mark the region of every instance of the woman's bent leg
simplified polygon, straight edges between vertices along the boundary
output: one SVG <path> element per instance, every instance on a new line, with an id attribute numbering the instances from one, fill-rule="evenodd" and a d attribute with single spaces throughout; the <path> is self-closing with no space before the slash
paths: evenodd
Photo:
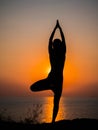
<path id="1" fill-rule="evenodd" d="M 47 79 L 43 79 L 41 80 L 40 80 L 36 82 L 30 86 L 31 91 L 38 91 L 49 90 L 50 88 L 49 87 L 49 83 Z"/>

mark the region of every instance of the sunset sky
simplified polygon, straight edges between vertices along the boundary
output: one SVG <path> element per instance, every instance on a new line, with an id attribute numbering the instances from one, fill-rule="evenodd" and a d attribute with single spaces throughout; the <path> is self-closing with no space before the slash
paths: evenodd
<path id="1" fill-rule="evenodd" d="M 66 55 L 66 60 L 64 70 L 63 95 L 68 96 L 98 96 L 98 80 L 97 78 L 98 72 L 97 68 L 98 64 L 98 53 L 97 48 L 98 40 L 97 35 L 98 29 L 97 16 L 98 8 L 98 4 L 97 0 L 0 0 L 0 96 L 32 96 L 36 94 L 30 91 L 29 86 L 34 82 L 40 79 L 47 77 L 50 67 L 49 57 L 48 52 L 48 46 L 49 38 L 58 18 L 64 33 L 66 41 L 67 52 Z M 53 95 L 49 90 L 44 92 L 40 92 L 40 95 Z M 58 31 L 56 36 L 60 36 L 59 35 Z"/>

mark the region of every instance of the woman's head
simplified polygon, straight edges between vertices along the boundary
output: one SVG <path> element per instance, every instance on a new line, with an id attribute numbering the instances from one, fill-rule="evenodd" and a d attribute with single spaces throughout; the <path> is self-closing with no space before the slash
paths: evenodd
<path id="1" fill-rule="evenodd" d="M 54 39 L 53 44 L 53 48 L 55 49 L 59 49 L 59 48 L 61 44 L 61 40 L 59 39 Z"/>

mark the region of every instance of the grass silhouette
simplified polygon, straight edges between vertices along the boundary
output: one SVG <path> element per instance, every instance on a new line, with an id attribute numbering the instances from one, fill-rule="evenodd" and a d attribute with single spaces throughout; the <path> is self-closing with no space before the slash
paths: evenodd
<path id="1" fill-rule="evenodd" d="M 24 119 L 23 120 L 20 116 L 20 120 L 18 122 L 19 122 L 29 124 L 39 124 L 40 122 L 40 116 L 42 113 L 42 105 L 40 104 L 37 104 L 33 105 L 32 109 L 30 108 L 29 107 L 25 115 Z M 13 120 L 11 116 L 7 114 L 7 108 L 6 110 L 5 108 L 1 110 L 0 113 L 0 121 L 8 122 L 17 122 L 17 121 L 14 120 L 14 118 Z"/>
<path id="2" fill-rule="evenodd" d="M 40 122 L 40 116 L 42 113 L 42 108 L 41 110 L 42 105 L 41 104 L 38 104 L 34 105 L 33 109 L 31 109 L 29 108 L 27 112 L 26 116 L 23 122 L 25 123 L 34 124 L 39 124 Z"/>

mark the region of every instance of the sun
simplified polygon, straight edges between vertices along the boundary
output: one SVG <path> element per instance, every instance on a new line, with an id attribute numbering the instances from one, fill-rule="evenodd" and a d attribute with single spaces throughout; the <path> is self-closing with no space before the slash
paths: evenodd
<path id="1" fill-rule="evenodd" d="M 46 69 L 46 73 L 48 74 L 50 72 L 51 68 L 49 65 Z"/>

